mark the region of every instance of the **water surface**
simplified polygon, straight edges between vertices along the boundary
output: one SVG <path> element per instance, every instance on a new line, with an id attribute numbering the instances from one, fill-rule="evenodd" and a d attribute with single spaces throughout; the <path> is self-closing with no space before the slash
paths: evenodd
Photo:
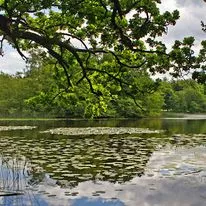
<path id="1" fill-rule="evenodd" d="M 74 206 L 83 205 L 108 206 L 112 205 L 119 206 L 127 205 L 131 206 L 141 205 L 146 206 L 185 205 L 206 205 L 206 166 L 205 162 L 206 156 L 206 119 L 204 115 L 190 116 L 186 115 L 179 118 L 172 117 L 164 119 L 120 120 L 98 120 L 94 121 L 78 120 L 55 120 L 45 121 L 41 120 L 17 121 L 12 120 L 0 121 L 0 205 L 39 205 L 43 206 L 52 205 L 64 206 L 69 205 Z M 148 129 L 152 131 L 162 131 L 151 133 L 134 133 L 129 132 L 93 134 L 81 135 L 76 134 L 64 135 L 48 132 L 57 128 L 79 128 L 86 130 L 90 129 L 112 127 L 114 132 L 119 128 L 124 128 L 129 131 L 134 128 Z"/>

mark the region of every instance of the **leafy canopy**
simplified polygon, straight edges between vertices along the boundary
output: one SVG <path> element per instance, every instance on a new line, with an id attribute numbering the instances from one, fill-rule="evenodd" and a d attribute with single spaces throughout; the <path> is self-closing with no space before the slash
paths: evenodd
<path id="1" fill-rule="evenodd" d="M 166 48 L 162 43 L 155 40 L 156 37 L 166 33 L 169 25 L 174 25 L 179 16 L 178 10 L 171 13 L 167 12 L 161 14 L 158 8 L 159 0 L 60 0 L 37 1 L 33 0 L 20 1 L 12 0 L 3 0 L 0 5 L 0 9 L 3 14 L 10 19 L 9 31 L 0 25 L 0 28 L 5 36 L 17 49 L 23 58 L 26 58 L 21 51 L 29 51 L 37 48 L 41 48 L 42 52 L 46 50 L 54 60 L 57 66 L 62 67 L 67 78 L 68 87 L 84 80 L 88 82 L 93 93 L 99 93 L 92 86 L 90 78 L 90 72 L 96 71 L 109 76 L 114 76 L 117 82 L 121 79 L 120 74 L 123 68 L 133 69 L 159 65 L 161 60 L 167 63 L 165 54 Z M 99 59 L 103 54 L 108 54 L 110 62 L 118 65 L 115 74 L 104 69 L 100 64 Z M 80 70 L 79 79 L 74 81 L 72 77 L 71 65 L 76 64 Z M 161 57 L 157 56 L 161 54 Z"/>
<path id="2" fill-rule="evenodd" d="M 176 41 L 171 52 L 167 52 L 166 46 L 157 38 L 166 33 L 170 25 L 175 25 L 176 21 L 179 17 L 178 11 L 160 13 L 158 6 L 161 2 L 160 0 L 46 0 L 27 0 L 23 1 L 17 0 L 0 0 L 0 7 L 1 14 L 0 29 L 3 36 L 1 43 L 1 52 L 3 55 L 3 43 L 5 39 L 11 43 L 17 50 L 22 57 L 28 61 L 28 57 L 24 56 L 24 51 L 31 54 L 37 51 L 40 59 L 47 62 L 54 68 L 56 80 L 59 86 L 60 94 L 67 93 L 77 93 L 77 88 L 79 87 L 85 91 L 93 93 L 97 98 L 97 102 L 102 103 L 101 107 L 105 108 L 105 102 L 110 102 L 121 91 L 131 97 L 137 106 L 140 106 L 137 101 L 139 93 L 151 92 L 156 86 L 155 84 L 142 92 L 138 87 L 136 76 L 138 76 L 138 72 L 145 73 L 149 72 L 153 74 L 157 72 L 164 73 L 172 69 L 172 73 L 175 77 L 180 76 L 194 69 L 199 69 L 193 72 L 193 78 L 205 83 L 205 68 L 202 63 L 205 59 L 206 45 L 204 41 L 202 44 L 203 48 L 198 56 L 195 56 L 193 51 L 194 41 L 193 37 L 185 38 L 182 42 Z"/>

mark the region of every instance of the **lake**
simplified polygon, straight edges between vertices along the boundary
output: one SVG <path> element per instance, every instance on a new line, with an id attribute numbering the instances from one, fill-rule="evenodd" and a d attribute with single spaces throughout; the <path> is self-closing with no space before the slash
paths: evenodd
<path id="1" fill-rule="evenodd" d="M 206 206 L 206 115 L 182 115 L 178 117 L 173 116 L 165 118 L 132 119 L 122 120 L 114 119 L 92 120 L 88 121 L 82 120 L 0 120 L 0 205 L 9 206 L 17 205 L 22 206 L 36 205 L 45 206 L 135 206 L 163 206 L 167 205 L 172 206 Z"/>

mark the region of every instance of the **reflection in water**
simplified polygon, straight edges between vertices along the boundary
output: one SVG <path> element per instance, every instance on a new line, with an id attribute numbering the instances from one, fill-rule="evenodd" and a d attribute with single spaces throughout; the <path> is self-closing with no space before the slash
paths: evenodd
<path id="1" fill-rule="evenodd" d="M 97 198 L 93 200 L 92 199 L 83 197 L 84 198 L 77 199 L 74 201 L 72 205 L 74 206 L 78 206 L 82 205 L 87 206 L 115 206 L 113 205 L 118 206 L 124 206 L 124 205 L 121 201 L 117 200 L 106 200 L 102 198 Z"/>
<path id="2" fill-rule="evenodd" d="M 30 205 L 39 205 L 39 201 L 37 197 L 33 192 L 32 189 L 33 191 L 35 185 L 31 185 L 30 182 L 31 184 L 33 177 L 33 173 L 32 175 L 31 170 L 27 161 L 23 156 L 20 156 L 16 154 L 12 154 L 4 153 L 5 154 L 1 154 L 0 161 L 0 205 L 9 206 L 13 206 L 13 205 L 17 206 Z"/>
<path id="3" fill-rule="evenodd" d="M 24 176 L 26 179 L 26 161 L 17 157 L 11 158 L 7 156 L 3 155 L 1 155 L 0 163 L 1 167 L 0 172 L 0 187 L 1 191 L 8 192 L 6 191 L 11 192 L 11 196 L 12 194 L 21 195 L 22 193 L 22 191 L 24 191 L 26 187 L 26 185 L 24 181 Z"/>
<path id="4" fill-rule="evenodd" d="M 141 176 L 143 175 L 145 166 L 154 150 L 160 145 L 161 139 L 160 137 L 150 135 L 150 136 L 142 138 L 143 137 L 100 136 L 85 138 L 80 138 L 76 137 L 72 138 L 62 137 L 57 137 L 50 139 L 27 139 L 16 137 L 6 137 L 0 139 L 0 148 L 3 152 L 6 149 L 7 154 L 10 155 L 15 152 L 20 151 L 22 155 L 30 159 L 34 171 L 40 167 L 53 178 L 56 179 L 58 184 L 67 187 L 75 187 L 80 182 L 88 180 L 92 180 L 94 181 L 99 180 L 122 183 L 131 179 L 136 175 Z M 36 175 L 32 181 L 36 178 L 41 180 L 41 176 Z"/>
<path id="5" fill-rule="evenodd" d="M 24 131 L 1 131 L 0 142 L 1 159 L 0 164 L 0 185 L 2 192 L 14 192 L 21 195 L 7 196 L 1 196 L 0 201 L 0 205 L 38 205 L 45 206 L 49 205 L 60 206 L 69 205 L 73 206 L 82 205 L 107 205 L 105 206 L 115 205 L 120 206 L 127 205 L 131 206 L 136 205 L 146 206 L 155 205 L 205 205 L 206 195 L 206 186 L 204 178 L 206 177 L 206 168 L 204 164 L 206 150 L 204 146 L 206 145 L 206 135 L 202 134 L 170 134 L 171 132 L 160 134 L 139 134 L 133 135 L 125 134 L 79 136 L 75 136 L 71 137 L 51 134 L 39 133 L 53 127 L 42 128 L 44 127 L 37 124 L 38 128 Z M 164 122 L 155 124 L 150 129 L 164 129 L 168 127 L 168 119 Z M 196 121 L 192 127 L 190 122 L 190 127 L 197 128 Z M 181 131 L 181 126 L 173 131 Z M 171 128 L 173 128 L 173 121 L 171 121 Z M 150 127 L 144 123 L 145 128 Z M 189 132 L 189 128 L 183 128 Z M 78 125 L 74 124 L 71 126 L 75 127 Z M 57 128 L 60 123 L 56 123 Z M 186 196 L 191 193 L 189 197 Z"/>

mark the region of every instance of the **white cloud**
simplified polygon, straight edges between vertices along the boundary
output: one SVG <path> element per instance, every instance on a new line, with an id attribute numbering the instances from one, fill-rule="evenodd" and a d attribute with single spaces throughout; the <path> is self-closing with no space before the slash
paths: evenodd
<path id="1" fill-rule="evenodd" d="M 204 0 L 176 0 L 178 6 L 183 7 L 193 6 L 194 7 L 200 7 L 204 4 L 205 4 Z"/>
<path id="2" fill-rule="evenodd" d="M 159 6 L 161 12 L 167 11 L 171 12 L 175 10 L 176 8 L 177 10 L 177 4 L 175 0 L 162 0 L 162 2 Z"/>
<path id="3" fill-rule="evenodd" d="M 170 26 L 168 32 L 168 34 L 163 37 L 164 42 L 169 45 L 171 45 L 176 39 L 181 40 L 186 36 L 193 36 L 196 38 L 197 42 L 197 47 L 201 40 L 203 40 L 206 36 L 206 34 L 201 30 L 201 26 L 200 22 L 203 21 L 201 20 L 206 21 L 205 14 L 206 7 L 206 3 L 203 2 L 203 0 L 194 1 L 188 0 L 173 0 L 171 1 L 165 0 L 162 1 L 161 9 L 162 11 L 167 10 L 171 11 L 177 9 L 180 13 L 180 18 L 177 22 L 175 26 Z"/>
<path id="4" fill-rule="evenodd" d="M 117 183 L 113 183 L 106 181 L 87 181 L 79 183 L 75 188 L 69 188 L 45 184 L 41 184 L 38 191 L 45 191 L 50 195 L 56 195 L 54 199 L 48 196 L 43 196 L 43 199 L 50 205 L 60 205 L 57 203 L 61 202 L 61 205 L 79 205 L 77 200 L 81 200 L 82 205 L 89 205 L 89 201 L 97 204 L 101 202 L 108 202 L 108 205 L 147 206 L 167 206 L 165 205 L 173 206 L 182 205 L 180 206 L 196 205 L 201 206 L 205 205 L 206 189 L 205 182 L 206 168 L 205 164 L 206 152 L 206 148 L 202 147 L 186 148 L 163 148 L 160 150 L 153 153 L 145 169 L 145 174 L 141 177 L 136 176 L 131 180 L 123 184 Z M 78 192 L 76 196 L 65 196 L 67 192 L 72 193 Z M 93 195 L 98 191 L 103 191 L 98 197 Z M 202 171 L 199 171 L 200 167 Z"/>
<path id="5" fill-rule="evenodd" d="M 25 62 L 17 52 L 9 46 L 6 46 L 4 49 L 4 56 L 0 56 L 0 71 L 5 72 L 3 73 L 15 74 L 17 71 L 22 72 L 26 67 L 26 66 Z"/>

